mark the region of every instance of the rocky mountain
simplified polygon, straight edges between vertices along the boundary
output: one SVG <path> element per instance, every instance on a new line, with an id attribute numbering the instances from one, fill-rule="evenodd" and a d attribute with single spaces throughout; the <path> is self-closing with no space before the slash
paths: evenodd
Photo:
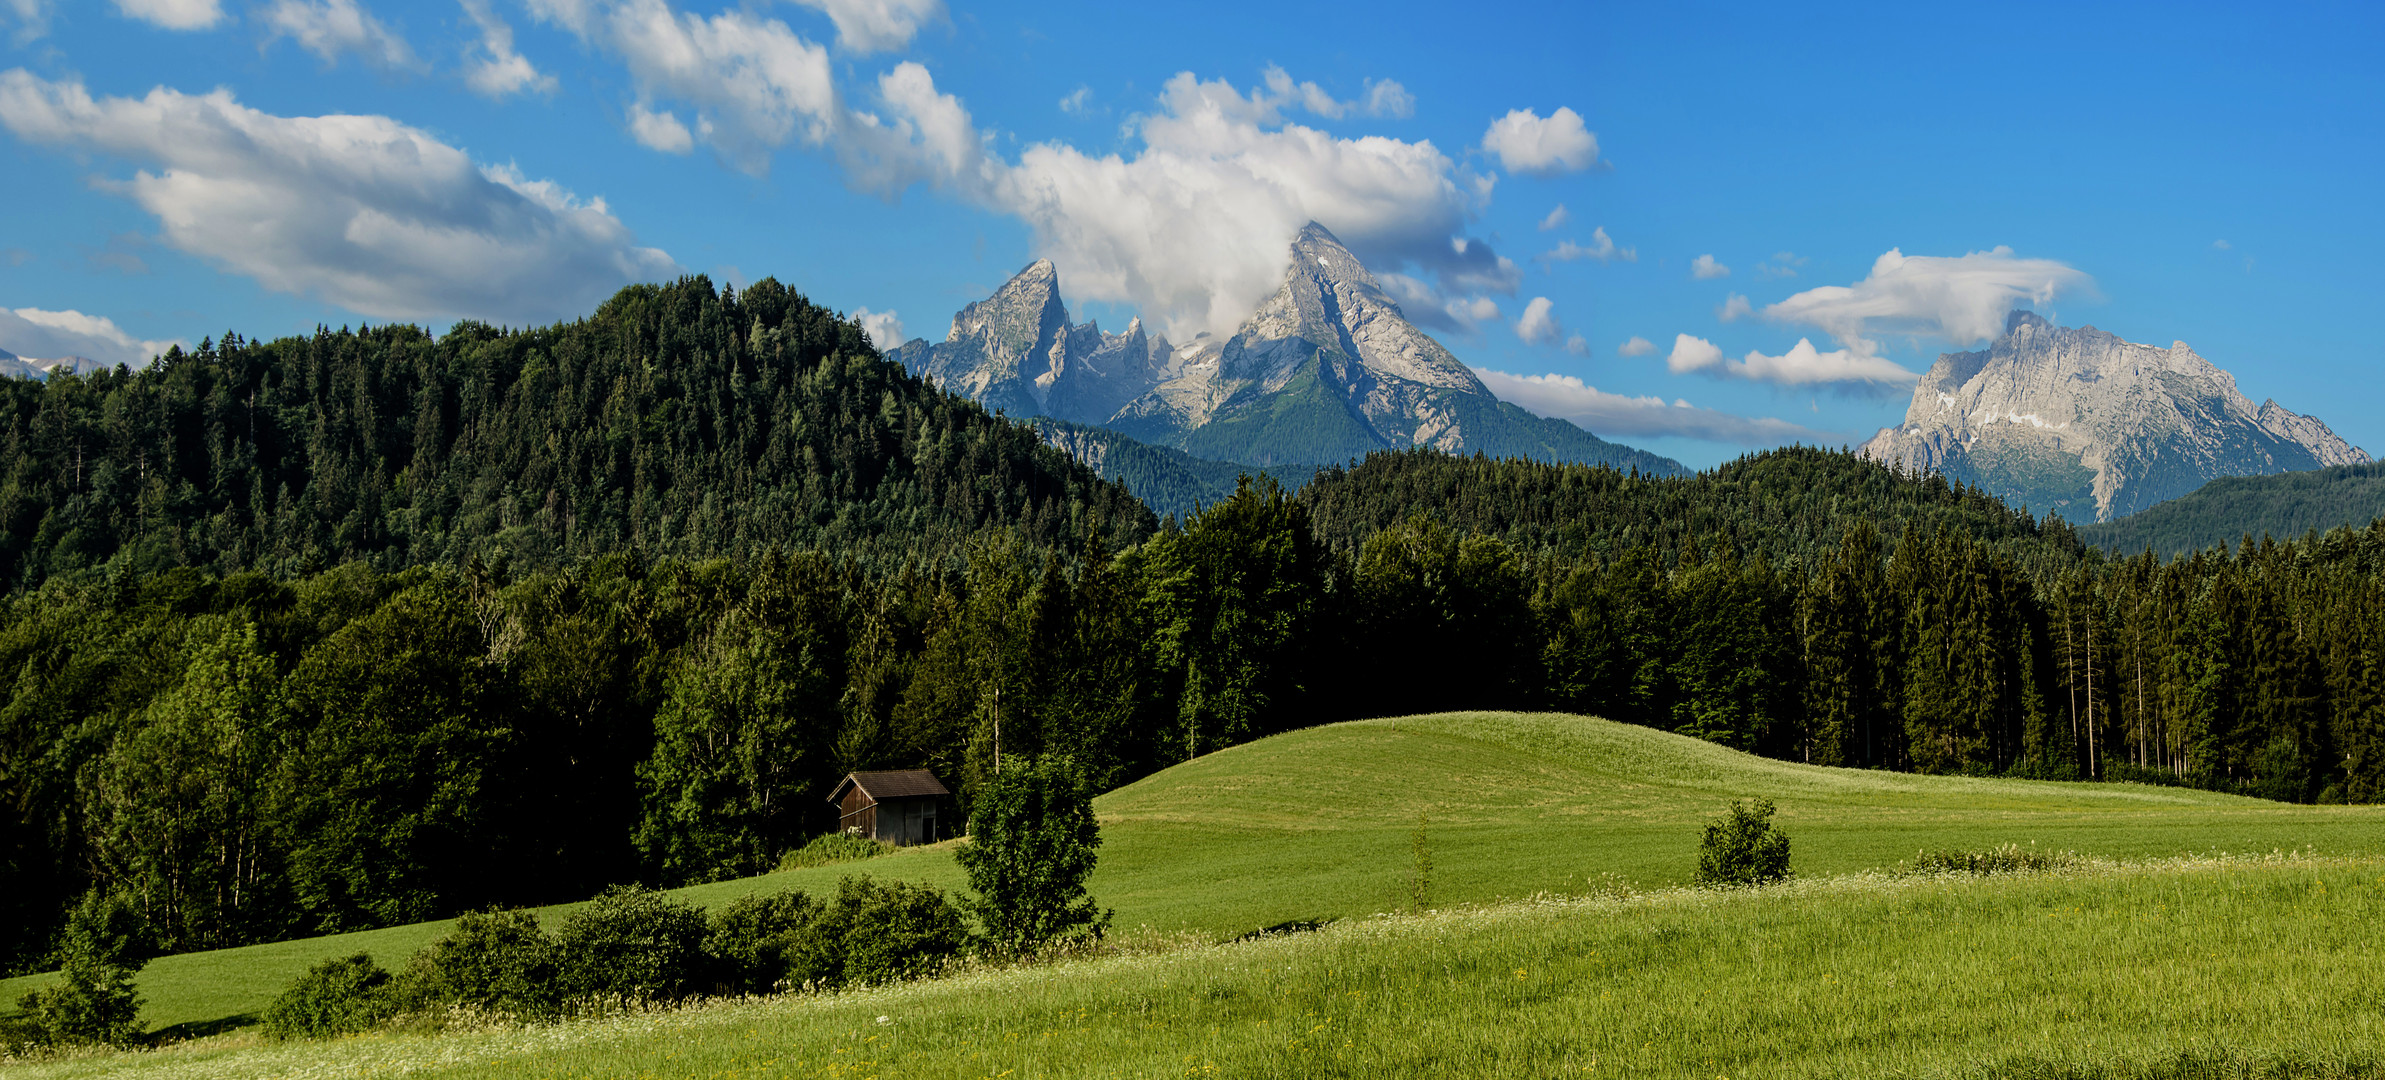
<path id="1" fill-rule="evenodd" d="M 1158 370 L 1171 350 L 1164 338 L 1147 338 L 1138 319 L 1122 334 L 1103 333 L 1096 321 L 1073 327 L 1060 294 L 1057 269 L 1047 260 L 1036 260 L 986 300 L 970 304 L 955 316 L 946 341 L 934 346 L 918 338 L 892 351 L 891 357 L 947 389 L 1016 416 L 1044 416 L 1084 423 L 1102 423 L 1156 383 Z"/>
<path id="2" fill-rule="evenodd" d="M 894 351 L 895 358 L 939 384 L 1006 411 L 1096 425 L 1201 458 L 1258 466 L 1343 462 L 1377 450 L 1427 446 L 1455 452 L 1607 464 L 1662 475 L 1685 474 L 1678 462 L 1602 440 L 1568 421 L 1541 418 L 1496 398 L 1461 361 L 1410 322 L 1362 264 L 1328 231 L 1312 222 L 1294 239 L 1284 283 L 1227 339 L 1205 334 L 1177 347 L 1132 325 L 1124 335 L 1105 334 L 1092 324 L 1071 328 L 1055 270 L 1048 261 L 1033 263 L 989 299 L 964 308 L 941 345 L 915 339 Z"/>
<path id="3" fill-rule="evenodd" d="M 62 370 L 72 373 L 87 373 L 107 366 L 89 358 L 74 356 L 48 360 L 24 358 L 0 349 L 0 377 L 15 377 L 45 379 L 52 373 Z"/>
<path id="4" fill-rule="evenodd" d="M 2238 390 L 2234 378 L 2178 341 L 2167 348 L 2128 342 L 2092 327 L 2060 328 L 2027 311 L 2014 311 L 2003 335 L 1984 350 L 1943 354 L 1917 386 L 1903 425 L 1884 429 L 1862 448 L 1871 459 L 1944 474 L 1981 487 L 2013 504 L 2054 511 L 2073 521 L 2106 521 L 2187 494 L 2216 477 L 2270 474 L 2368 462 L 2369 455 L 2338 437 L 2323 423 L 2268 401 L 2256 406 Z"/>

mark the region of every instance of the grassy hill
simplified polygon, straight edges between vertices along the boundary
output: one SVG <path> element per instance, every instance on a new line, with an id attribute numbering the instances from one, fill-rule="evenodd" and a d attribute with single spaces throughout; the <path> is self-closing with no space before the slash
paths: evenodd
<path id="1" fill-rule="evenodd" d="M 2134 555 L 2149 548 L 2165 557 L 2239 542 L 2244 537 L 2298 538 L 2311 531 L 2365 526 L 2385 514 L 2385 462 L 2258 476 L 2218 478 L 2181 497 L 2112 521 L 2077 526 L 2081 540 L 2119 556 Z"/>
<path id="2" fill-rule="evenodd" d="M 1700 826 L 1732 797 L 1763 796 L 1777 800 L 1799 872 L 1812 878 L 1892 865 L 1925 847 L 1981 847 L 2010 842 L 2123 859 L 2193 852 L 2314 848 L 2329 855 L 2385 856 L 2385 808 L 2297 806 L 2181 789 L 1940 777 L 1821 768 L 1765 759 L 1646 728 L 1566 715 L 1466 713 L 1344 723 L 1293 732 L 1201 757 L 1100 798 L 1105 845 L 1092 890 L 1126 928 L 1221 938 L 1292 920 L 1357 918 L 1405 906 L 1417 818 L 1424 815 L 1437 906 L 1594 892 L 1617 879 L 1647 889 L 1689 880 Z M 149 1024 L 218 1027 L 256 1010 L 306 966 L 323 958 L 366 950 L 391 967 L 445 929 L 437 923 L 159 959 L 142 974 Z M 854 863 L 681 889 L 689 899 L 710 905 L 749 891 L 795 887 L 821 891 L 856 870 L 959 888 L 962 878 L 945 844 Z M 40 980 L 0 983 L 8 1000 Z"/>

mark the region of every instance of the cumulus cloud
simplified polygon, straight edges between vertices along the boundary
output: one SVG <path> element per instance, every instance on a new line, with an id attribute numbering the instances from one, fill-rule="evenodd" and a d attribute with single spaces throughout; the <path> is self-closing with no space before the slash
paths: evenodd
<path id="1" fill-rule="evenodd" d="M 19 69 L 0 73 L 0 123 L 28 142 L 115 155 L 158 168 L 99 182 L 102 189 L 129 197 L 159 220 L 164 243 L 254 279 L 273 291 L 316 296 L 365 315 L 399 318 L 466 316 L 521 324 L 584 311 L 626 282 L 669 275 L 677 265 L 660 250 L 640 246 L 600 199 L 583 200 L 549 181 L 527 179 L 509 165 L 476 165 L 464 151 L 383 116 L 281 117 L 242 106 L 225 90 L 194 96 L 159 87 L 143 98 L 93 98 L 79 82 L 52 82 Z"/>
<path id="2" fill-rule="evenodd" d="M 1725 323 L 1733 322 L 1740 318 L 1753 314 L 1753 308 L 1748 298 L 1741 294 L 1734 293 L 1728 295 L 1725 302 L 1717 307 L 1716 314 L 1718 320 Z"/>
<path id="3" fill-rule="evenodd" d="M 1565 205 L 1561 203 L 1556 205 L 1554 209 L 1540 221 L 1537 227 L 1539 231 L 1551 231 L 1566 224 L 1570 219 L 1570 215 Z"/>
<path id="4" fill-rule="evenodd" d="M 1544 344 L 1558 340 L 1565 332 L 1553 313 L 1553 304 L 1548 297 L 1534 297 L 1526 306 L 1521 316 L 1513 326 L 1518 337 L 1527 344 Z"/>
<path id="5" fill-rule="evenodd" d="M 640 144 L 664 153 L 685 154 L 693 149 L 693 136 L 683 122 L 668 110 L 658 111 L 650 110 L 640 103 L 632 103 L 628 112 L 629 129 L 632 135 Z"/>
<path id="6" fill-rule="evenodd" d="M 1637 262 L 1637 249 L 1618 247 L 1602 226 L 1594 230 L 1591 244 L 1584 245 L 1568 240 L 1537 257 L 1545 267 L 1554 263 L 1590 259 L 1603 263 L 1609 263 L 1618 259 L 1629 262 Z"/>
<path id="7" fill-rule="evenodd" d="M 1369 79 L 1364 82 L 1364 92 L 1357 101 L 1358 111 L 1370 116 L 1386 118 L 1405 118 L 1413 115 L 1415 102 L 1413 95 L 1401 84 L 1391 79 L 1377 80 Z"/>
<path id="8" fill-rule="evenodd" d="M 1785 354 L 1772 356 L 1753 350 L 1740 360 L 1729 359 L 1711 341 L 1680 333 L 1667 360 L 1668 369 L 1677 374 L 1697 373 L 1793 386 L 1832 386 L 1856 392 L 1887 393 L 1910 388 L 1919 376 L 1859 345 L 1825 353 L 1803 338 Z"/>
<path id="9" fill-rule="evenodd" d="M 269 32 L 269 40 L 288 37 L 327 63 L 334 63 L 342 54 L 353 53 L 373 65 L 389 68 L 413 67 L 417 61 L 411 47 L 398 35 L 360 6 L 356 0 L 278 0 L 258 14 Z"/>
<path id="10" fill-rule="evenodd" d="M 486 0 L 460 0 L 465 12 L 481 32 L 481 38 L 465 63 L 465 82 L 474 91 L 494 99 L 525 91 L 548 93 L 555 89 L 556 81 L 552 76 L 543 74 L 515 50 L 511 27 L 490 9 Z"/>
<path id="11" fill-rule="evenodd" d="M 1710 254 L 1701 254 L 1692 261 L 1691 270 L 1693 278 L 1700 280 L 1710 280 L 1730 276 L 1731 270 L 1727 265 L 1721 264 Z"/>
<path id="12" fill-rule="evenodd" d="M 1587 169 L 1597 161 L 1598 146 L 1595 134 L 1587 130 L 1582 117 L 1568 107 L 1561 107 L 1545 119 L 1531 109 L 1514 110 L 1492 123 L 1482 139 L 1482 149 L 1496 157 L 1509 171 L 1543 177 Z"/>
<path id="13" fill-rule="evenodd" d="M 1602 436 L 1681 437 L 1746 446 L 1768 446 L 1794 442 L 1825 442 L 1832 434 L 1777 419 L 1744 417 L 1651 396 L 1632 396 L 1602 391 L 1573 376 L 1556 374 L 1520 375 L 1475 367 L 1475 373 L 1496 396 L 1540 416 L 1566 419 Z"/>
<path id="14" fill-rule="evenodd" d="M 828 15 L 838 31 L 838 46 L 844 51 L 861 55 L 898 50 L 907 47 L 921 28 L 945 17 L 943 0 L 796 0 L 803 6 L 818 10 Z"/>
<path id="15" fill-rule="evenodd" d="M 1633 336 L 1620 345 L 1618 349 L 1618 355 L 1626 357 L 1636 357 L 1650 355 L 1655 352 L 1656 348 L 1653 343 L 1642 337 Z"/>
<path id="16" fill-rule="evenodd" d="M 2046 304 L 2062 294 L 2092 291 L 2091 277 L 2057 260 L 2017 258 L 2009 247 L 1955 257 L 1907 256 L 1895 248 L 1877 258 L 1868 277 L 1852 286 L 1825 286 L 1801 292 L 1763 309 L 1766 319 L 1814 326 L 1851 346 L 1875 333 L 1932 336 L 1961 346 L 2001 335 L 2007 313 L 2019 303 Z"/>
<path id="17" fill-rule="evenodd" d="M 110 365 L 142 366 L 179 341 L 143 341 L 122 330 L 110 319 L 73 310 L 51 311 L 28 307 L 11 310 L 0 307 L 0 348 L 27 360 L 56 360 L 79 356 Z"/>
<path id="18" fill-rule="evenodd" d="M 1091 91 L 1089 86 L 1080 84 L 1075 90 L 1059 99 L 1058 106 L 1063 113 L 1081 114 L 1087 111 L 1090 106 Z"/>
<path id="19" fill-rule="evenodd" d="M 114 0 L 116 9 L 125 17 L 150 23 L 165 29 L 181 31 L 205 30 L 214 26 L 225 17 L 219 0 Z"/>
<path id="20" fill-rule="evenodd" d="M 860 322 L 874 346 L 882 350 L 892 349 L 908 340 L 902 323 L 895 311 L 872 312 L 867 306 L 854 309 L 853 317 Z"/>

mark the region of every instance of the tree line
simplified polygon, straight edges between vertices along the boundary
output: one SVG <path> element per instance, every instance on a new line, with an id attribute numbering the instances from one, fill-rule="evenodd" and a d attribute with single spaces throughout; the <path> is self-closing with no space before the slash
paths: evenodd
<path id="1" fill-rule="evenodd" d="M 1812 556 L 1756 557 L 1719 545 L 1633 546 L 1609 556 L 1526 550 L 1418 514 L 1344 547 L 1319 527 L 1310 502 L 1259 483 L 1122 552 L 1089 541 L 1069 558 L 1011 536 L 983 539 L 957 569 L 932 560 L 889 569 L 812 550 L 702 563 L 615 556 L 503 580 L 479 564 L 382 572 L 363 562 L 288 582 L 183 569 L 139 579 L 50 583 L 0 608 L 0 671 L 9 671 L 8 944 L 17 967 L 37 962 L 68 907 L 92 889 L 130 897 L 170 949 L 187 950 L 421 920 L 475 908 L 576 898 L 625 880 L 671 885 L 759 873 L 834 822 L 827 791 L 850 769 L 929 767 L 974 799 L 996 756 L 1067 755 L 1100 790 L 1235 743 L 1333 719 L 1463 708 L 1550 708 L 1612 717 L 1795 761 L 1916 771 L 2192 783 L 2287 799 L 2371 800 L 2379 793 L 2385 642 L 2385 530 L 2173 560 L 2079 561 L 2042 583 L 1991 544 L 1946 527 L 1885 537 L 1860 519 Z"/>

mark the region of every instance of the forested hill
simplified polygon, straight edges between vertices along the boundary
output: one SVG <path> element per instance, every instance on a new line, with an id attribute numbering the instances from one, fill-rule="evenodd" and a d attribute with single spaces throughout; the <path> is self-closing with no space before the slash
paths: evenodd
<path id="1" fill-rule="evenodd" d="M 523 571 L 608 553 L 697 558 L 812 546 L 863 559 L 949 553 L 986 528 L 1014 529 L 1037 546 L 1075 545 L 1095 535 L 1113 551 L 1150 534 L 1155 517 L 1125 490 L 973 403 L 941 393 L 879 357 L 859 328 L 766 278 L 737 293 L 697 277 L 624 289 L 585 320 L 521 331 L 464 322 L 439 339 L 406 325 L 255 342 L 230 334 L 132 373 L 121 369 L 47 381 L 0 380 L 0 587 L 17 588 L 102 567 L 136 575 L 182 565 L 293 577 L 358 560 L 383 568 L 482 561 Z"/>
<path id="2" fill-rule="evenodd" d="M 1694 546 L 1770 561 L 1814 559 L 1838 546 L 1843 531 L 1860 520 L 1881 536 L 1896 536 L 1910 524 L 1926 536 L 1944 528 L 2045 577 L 2061 573 L 2084 552 L 2071 527 L 2056 517 L 2040 521 L 1975 488 L 1947 482 L 1941 475 L 1909 476 L 1847 452 L 1793 447 L 1757 453 L 1685 478 L 1648 476 L 1601 467 L 1458 457 L 1422 450 L 1372 455 L 1352 468 L 1326 468 L 1300 494 L 1325 542 L 1354 552 L 1372 535 L 1421 513 L 1462 534 L 1497 537 L 1519 551 L 1552 551 L 1566 558 L 1613 558 L 1644 544 L 1668 561 Z"/>
<path id="3" fill-rule="evenodd" d="M 2368 525 L 2385 514 L 2385 463 L 2369 463 L 2261 476 L 2226 477 L 2213 480 L 2193 492 L 2132 515 L 2079 528 L 2081 539 L 2116 555 L 2133 555 L 2149 549 L 2165 557 L 2234 544 L 2247 537 L 2299 538 L 2310 532 Z"/>

